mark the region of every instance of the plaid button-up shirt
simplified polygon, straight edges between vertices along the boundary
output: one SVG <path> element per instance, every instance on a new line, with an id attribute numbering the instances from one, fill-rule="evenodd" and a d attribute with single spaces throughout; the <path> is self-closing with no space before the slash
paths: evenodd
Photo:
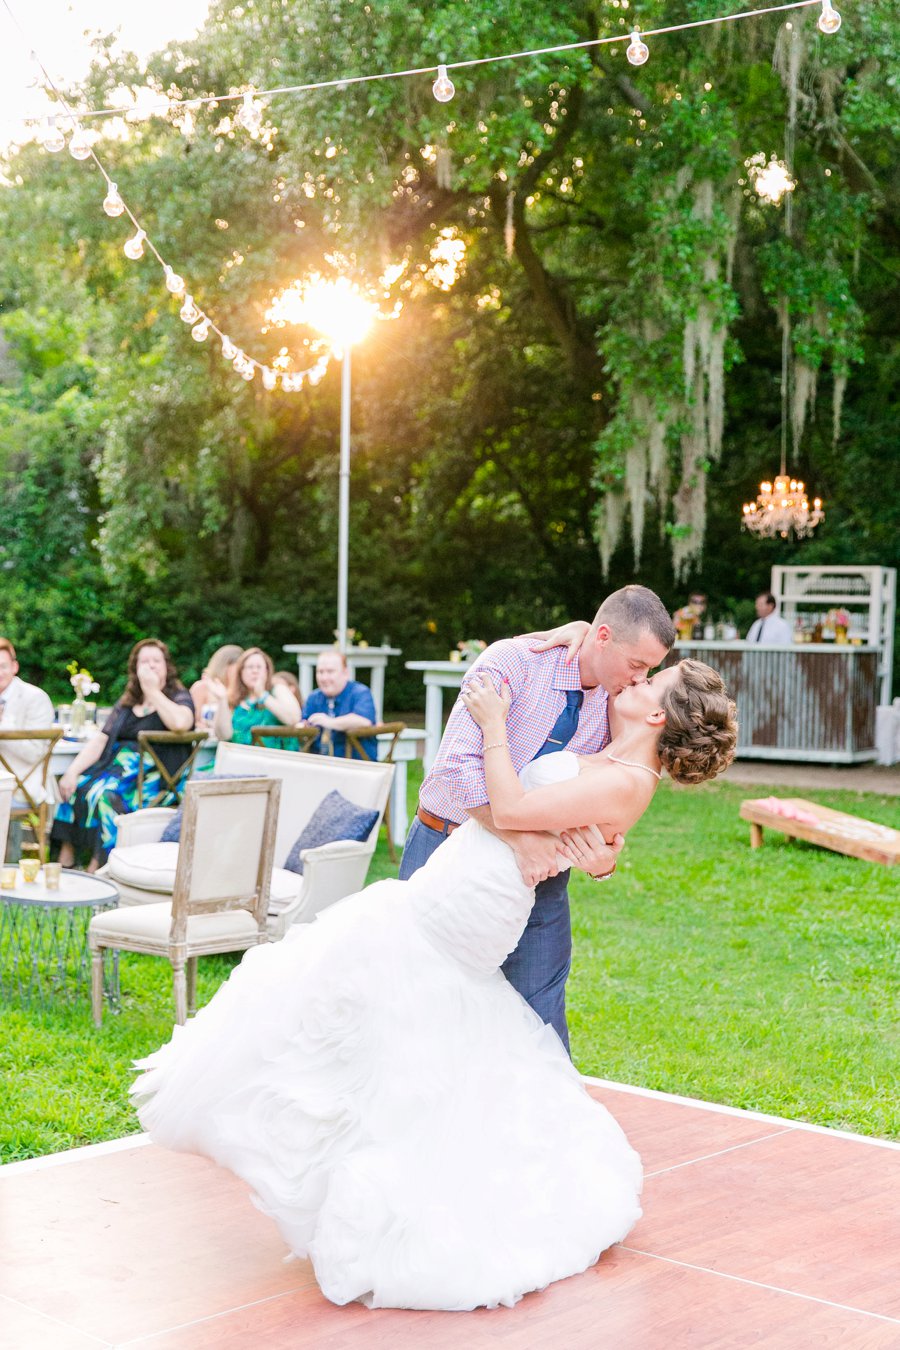
<path id="1" fill-rule="evenodd" d="M 565 691 L 582 688 L 578 660 L 566 665 L 566 649 L 561 646 L 539 654 L 528 650 L 531 639 L 515 638 L 493 643 L 466 672 L 463 689 L 476 673 L 488 674 L 497 690 L 505 676 L 513 698 L 506 726 L 511 757 L 517 772 L 530 762 L 545 743 L 566 703 Z M 471 809 L 488 803 L 484 771 L 482 732 L 458 697 L 451 713 L 435 761 L 420 790 L 420 803 L 428 812 L 461 823 Z M 566 748 L 583 755 L 601 750 L 610 740 L 607 691 L 599 687 L 585 689 L 577 731 Z"/>

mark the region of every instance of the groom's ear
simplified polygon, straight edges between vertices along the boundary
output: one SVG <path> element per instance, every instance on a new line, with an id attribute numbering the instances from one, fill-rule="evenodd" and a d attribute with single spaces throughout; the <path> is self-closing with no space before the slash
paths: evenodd
<path id="1" fill-rule="evenodd" d="M 601 645 L 605 645 L 611 639 L 612 635 L 610 628 L 607 624 L 601 623 L 596 630 L 595 635 L 595 640 Z"/>

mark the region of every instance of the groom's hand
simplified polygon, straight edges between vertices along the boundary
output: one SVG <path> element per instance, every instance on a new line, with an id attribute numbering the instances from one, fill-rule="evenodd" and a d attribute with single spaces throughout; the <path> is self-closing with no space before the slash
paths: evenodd
<path id="1" fill-rule="evenodd" d="M 519 869 L 526 885 L 532 887 L 549 877 L 557 875 L 560 870 L 557 861 L 558 839 L 551 834 L 526 831 L 504 832 L 503 836 L 513 849 Z"/>

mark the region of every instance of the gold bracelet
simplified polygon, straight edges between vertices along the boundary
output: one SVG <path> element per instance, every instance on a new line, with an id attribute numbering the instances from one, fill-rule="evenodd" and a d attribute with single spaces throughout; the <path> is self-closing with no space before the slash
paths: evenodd
<path id="1" fill-rule="evenodd" d="M 610 879 L 617 869 L 617 861 L 614 861 L 613 868 L 608 873 L 602 874 L 595 874 L 585 873 L 592 880 L 596 882 L 601 882 Z"/>
<path id="2" fill-rule="evenodd" d="M 483 751 L 495 748 L 507 748 L 507 742 L 496 742 L 492 743 L 483 745 Z"/>

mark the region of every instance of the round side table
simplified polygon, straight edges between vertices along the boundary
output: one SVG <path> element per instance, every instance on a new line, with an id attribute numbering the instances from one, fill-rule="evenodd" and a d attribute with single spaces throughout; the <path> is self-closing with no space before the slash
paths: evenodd
<path id="1" fill-rule="evenodd" d="M 118 907 L 119 895 L 115 885 L 90 873 L 66 868 L 61 873 L 59 890 L 47 890 L 42 870 L 36 882 L 27 884 L 19 870 L 14 888 L 0 890 L 0 998 L 18 1000 L 30 1006 L 46 1008 L 90 992 L 91 959 L 88 944 L 88 929 L 91 917 L 98 912 Z M 118 952 L 109 952 L 104 965 L 104 991 L 111 1009 L 119 1006 Z"/>

